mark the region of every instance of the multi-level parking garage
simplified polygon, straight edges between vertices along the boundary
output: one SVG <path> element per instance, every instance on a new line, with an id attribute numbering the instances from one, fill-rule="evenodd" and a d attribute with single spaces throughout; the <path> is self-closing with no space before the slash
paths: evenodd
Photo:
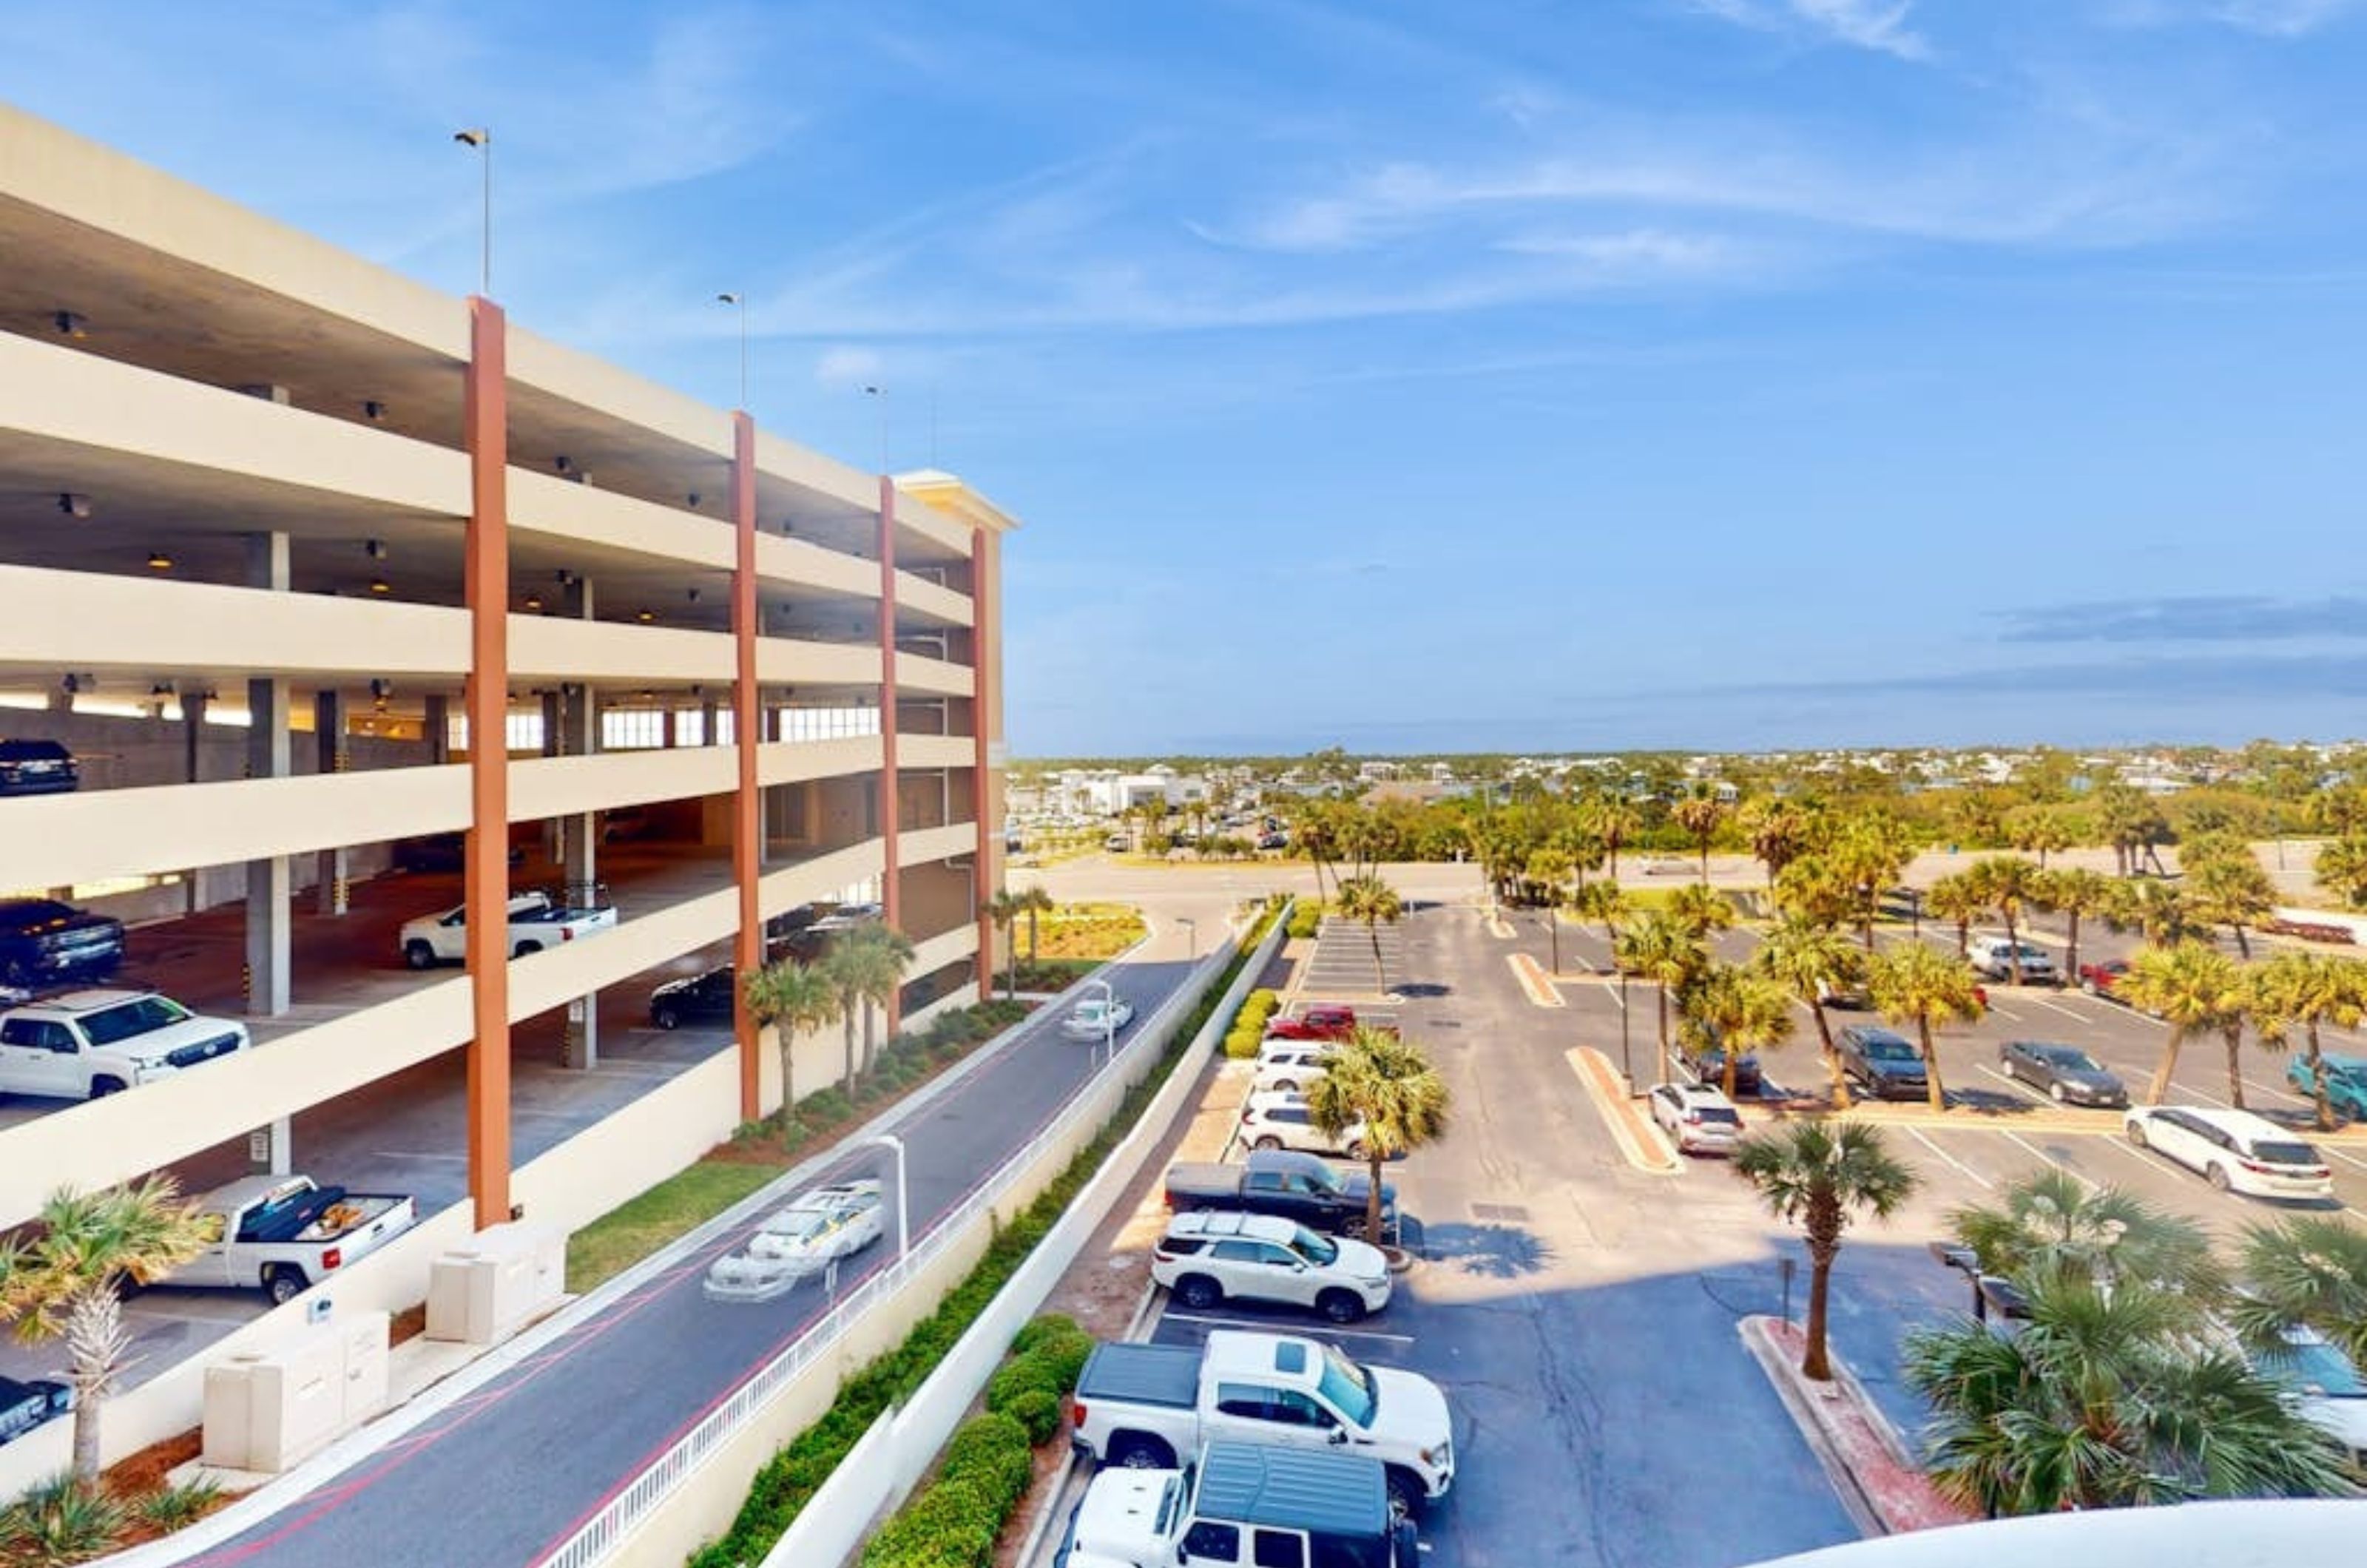
<path id="1" fill-rule="evenodd" d="M 583 1219 L 651 1167 L 778 1101 L 771 1062 L 746 1014 L 704 1033 L 646 1028 L 651 987 L 716 963 L 762 961 L 765 922 L 821 899 L 871 899 L 918 947 L 899 1009 L 909 1016 L 968 997 L 992 931 L 979 914 L 999 853 L 997 551 L 1009 519 L 951 476 L 864 473 L 516 327 L 492 300 L 443 296 L 26 116 L 0 111 L 0 739 L 61 741 L 82 772 L 74 791 L 0 796 L 0 895 L 53 897 L 127 921 L 126 982 L 247 1021 L 256 1048 L 89 1101 L 0 1096 L 0 1227 L 25 1221 L 50 1192 L 170 1168 L 198 1186 L 254 1168 L 306 1169 L 351 1186 L 400 1179 L 453 1224 L 493 1224 L 524 1203 L 562 1226 Z M 617 909 L 615 929 L 513 957 L 514 942 L 468 942 L 465 964 L 413 973 L 396 937 L 406 919 L 462 906 L 470 931 L 500 931 L 514 890 Z M 666 1138 L 640 1122 L 599 1144 L 636 1101 L 701 1073 Z M 605 1179 L 512 1180 L 568 1147 Z"/>

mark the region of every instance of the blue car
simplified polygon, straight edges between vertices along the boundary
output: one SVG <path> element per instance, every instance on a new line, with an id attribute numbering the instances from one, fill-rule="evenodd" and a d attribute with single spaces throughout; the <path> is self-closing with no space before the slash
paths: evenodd
<path id="1" fill-rule="evenodd" d="M 2354 1121 L 2367 1121 L 2367 1058 L 2326 1054 L 2318 1057 L 2324 1071 L 2328 1106 L 2338 1113 Z M 2286 1075 L 2289 1084 L 2300 1094 L 2314 1097 L 2317 1089 L 2309 1057 L 2296 1054 L 2289 1062 Z"/>

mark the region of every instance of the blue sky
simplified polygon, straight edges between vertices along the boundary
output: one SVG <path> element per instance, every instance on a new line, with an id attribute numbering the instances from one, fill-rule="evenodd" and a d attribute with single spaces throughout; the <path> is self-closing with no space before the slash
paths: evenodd
<path id="1" fill-rule="evenodd" d="M 1026 521 L 1007 558 L 1011 728 L 1019 753 L 1691 747 L 2345 736 L 2367 733 L 2367 0 L 1267 0 L 634 5 L 13 0 L 0 10 L 0 95 L 442 288 L 474 283 L 477 171 L 450 130 L 490 123 L 499 150 L 494 290 L 523 321 L 722 404 L 735 395 L 734 324 L 717 290 L 751 296 L 758 418 L 850 461 L 877 462 L 881 382 L 891 463 L 957 469 Z"/>

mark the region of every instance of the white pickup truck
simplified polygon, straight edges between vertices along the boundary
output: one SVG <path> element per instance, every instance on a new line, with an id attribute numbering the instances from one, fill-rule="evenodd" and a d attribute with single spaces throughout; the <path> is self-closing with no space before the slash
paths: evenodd
<path id="1" fill-rule="evenodd" d="M 506 945 L 513 959 L 616 927 L 618 914 L 613 906 L 578 908 L 558 905 L 547 895 L 538 892 L 514 896 L 507 903 Z M 465 905 L 408 921 L 400 930 L 400 950 L 404 962 L 412 969 L 424 970 L 439 964 L 466 961 Z"/>
<path id="2" fill-rule="evenodd" d="M 249 1047 L 246 1027 L 236 1021 L 198 1016 L 176 1002 L 154 993 L 116 989 L 80 990 L 0 1011 L 0 1093 L 90 1100 L 143 1084 Z"/>
<path id="3" fill-rule="evenodd" d="M 250 1177 L 206 1194 L 197 1205 L 210 1245 L 191 1261 L 148 1283 L 176 1286 L 265 1290 L 275 1303 L 284 1302 L 408 1231 L 417 1220 L 414 1200 L 408 1196 L 350 1193 L 339 1187 L 322 1188 L 307 1175 Z"/>
<path id="4" fill-rule="evenodd" d="M 1298 1336 L 1222 1330 L 1210 1333 L 1204 1348 L 1106 1342 L 1093 1351 L 1081 1374 L 1070 1412 L 1073 1447 L 1104 1465 L 1172 1471 L 1217 1440 L 1292 1448 L 1333 1450 L 1378 1461 L 1385 1467 L 1391 1506 L 1401 1514 L 1446 1495 L 1455 1475 L 1450 1412 L 1442 1390 L 1417 1373 L 1360 1365 L 1329 1345 Z"/>

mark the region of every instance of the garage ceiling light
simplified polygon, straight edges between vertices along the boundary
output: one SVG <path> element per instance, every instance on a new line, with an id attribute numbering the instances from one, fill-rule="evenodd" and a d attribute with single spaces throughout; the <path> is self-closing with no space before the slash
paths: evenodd
<path id="1" fill-rule="evenodd" d="M 171 570 L 174 565 L 173 558 L 164 551 L 159 549 L 151 551 L 146 559 L 146 564 L 150 569 L 162 571 Z"/>
<path id="2" fill-rule="evenodd" d="M 385 579 L 373 579 L 369 584 L 369 591 L 375 594 L 387 594 L 391 592 L 391 585 Z"/>
<path id="3" fill-rule="evenodd" d="M 53 314 L 53 325 L 60 334 L 72 339 L 82 339 L 87 336 L 87 321 L 85 317 L 71 310 L 60 310 Z"/>

